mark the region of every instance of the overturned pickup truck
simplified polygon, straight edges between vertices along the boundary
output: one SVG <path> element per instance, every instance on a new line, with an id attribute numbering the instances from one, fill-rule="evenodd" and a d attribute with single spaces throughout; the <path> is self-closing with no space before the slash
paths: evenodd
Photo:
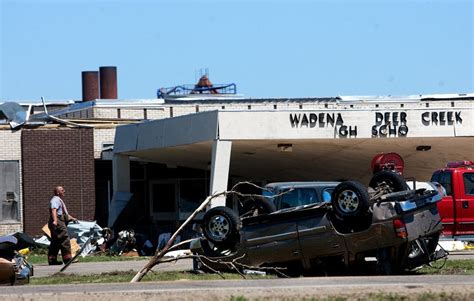
<path id="1" fill-rule="evenodd" d="M 436 251 L 442 227 L 436 203 L 442 199 L 437 191 L 417 190 L 409 190 L 405 182 L 399 175 L 392 172 L 384 171 L 375 175 L 371 180 L 369 189 L 354 181 L 341 182 L 332 192 L 331 203 L 317 203 L 274 211 L 274 205 L 263 197 L 254 197 L 252 204 L 243 204 L 247 211 L 240 216 L 228 207 L 214 207 L 204 214 L 202 228 L 203 236 L 192 243 L 190 248 L 202 258 L 203 267 L 213 271 L 230 267 L 245 268 L 281 268 L 284 275 L 296 276 L 302 274 L 311 274 L 352 271 L 364 272 L 371 261 L 376 272 L 383 274 L 391 274 L 407 271 L 447 256 L 443 249 Z"/>

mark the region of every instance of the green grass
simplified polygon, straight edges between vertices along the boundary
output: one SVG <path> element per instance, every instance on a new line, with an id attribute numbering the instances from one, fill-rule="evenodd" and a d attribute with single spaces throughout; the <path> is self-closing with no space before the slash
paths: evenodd
<path id="1" fill-rule="evenodd" d="M 447 260 L 443 266 L 444 261 L 442 260 L 433 263 L 433 267 L 426 266 L 419 270 L 418 273 L 427 274 L 451 275 L 474 275 L 474 260 L 470 259 L 471 260 Z"/>
<path id="2" fill-rule="evenodd" d="M 129 282 L 135 276 L 136 272 L 131 270 L 129 271 L 124 271 L 107 273 L 83 275 L 59 273 L 55 275 L 46 277 L 32 277 L 30 280 L 30 284 L 35 285 L 67 284 L 100 283 L 106 283 Z M 218 274 L 196 274 L 189 272 L 155 272 L 151 271 L 140 281 L 166 281 L 189 280 L 223 280 Z M 243 279 L 239 274 L 231 273 L 223 273 L 223 275 L 226 280 L 233 279 Z M 251 276 L 247 275 L 246 279 L 252 279 L 275 278 L 275 276 Z"/>
<path id="3" fill-rule="evenodd" d="M 473 300 L 474 296 L 473 294 L 452 293 L 422 293 L 418 294 L 414 293 L 406 294 L 382 293 L 380 294 L 368 294 L 355 297 L 354 296 L 348 297 L 332 296 L 324 298 L 283 298 L 279 299 L 271 298 L 261 298 L 255 299 L 242 296 L 234 296 L 229 299 L 231 301 L 267 301 L 271 300 L 290 301 L 345 301 L 349 300 L 354 301 L 354 300 L 361 301 L 468 301 Z"/>

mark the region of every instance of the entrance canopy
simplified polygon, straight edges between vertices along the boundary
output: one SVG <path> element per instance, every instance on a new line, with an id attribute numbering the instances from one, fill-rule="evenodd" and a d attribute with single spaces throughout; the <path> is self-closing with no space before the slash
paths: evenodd
<path id="1" fill-rule="evenodd" d="M 175 166 L 181 166 L 205 169 L 211 168 L 213 144 L 217 141 L 229 141 L 231 145 L 229 173 L 250 180 L 282 181 L 355 179 L 367 182 L 371 175 L 370 160 L 378 153 L 397 152 L 405 159 L 405 176 L 428 181 L 433 170 L 445 166 L 446 162 L 473 158 L 474 150 L 473 106 L 469 102 L 464 108 L 427 108 L 407 110 L 369 110 L 355 109 L 351 110 L 245 111 L 212 111 L 118 127 L 115 140 L 114 153 Z"/>
<path id="2" fill-rule="evenodd" d="M 471 159 L 474 154 L 473 102 L 457 102 L 454 108 L 452 102 L 437 102 L 435 106 L 414 106 L 408 109 L 401 106 L 396 109 L 392 107 L 381 108 L 372 104 L 357 107 L 349 105 L 339 109 L 254 111 L 209 111 L 177 117 L 121 126 L 116 129 L 113 166 L 114 192 L 130 192 L 130 158 L 176 166 L 211 170 L 210 193 L 226 191 L 229 175 L 236 179 L 267 182 L 281 181 L 328 180 L 358 180 L 367 185 L 372 174 L 370 163 L 375 154 L 395 152 L 401 155 L 405 162 L 404 177 L 413 177 L 420 181 L 429 181 L 433 170 L 443 167 L 450 161 Z M 225 205 L 225 198 L 213 199 L 211 206 Z M 109 227 L 114 223 L 113 219 L 109 219 Z M 115 208 L 117 204 L 112 203 L 110 208 Z"/>

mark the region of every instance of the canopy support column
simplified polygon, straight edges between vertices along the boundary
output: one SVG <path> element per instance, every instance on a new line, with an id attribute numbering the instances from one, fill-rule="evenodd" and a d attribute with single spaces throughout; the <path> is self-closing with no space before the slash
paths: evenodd
<path id="1" fill-rule="evenodd" d="M 222 192 L 227 190 L 228 181 L 229 175 L 231 152 L 232 142 L 230 141 L 215 140 L 213 144 L 212 151 L 211 180 L 210 178 L 210 190 L 211 194 Z M 221 196 L 216 198 L 211 201 L 211 207 L 221 206 L 225 206 L 225 196 Z"/>
<path id="2" fill-rule="evenodd" d="M 117 154 L 114 154 L 112 161 L 113 185 L 114 193 L 111 201 L 109 205 L 108 227 L 113 228 L 116 220 L 125 207 L 130 202 L 132 195 L 130 192 L 130 160 L 129 156 Z"/>
<path id="3" fill-rule="evenodd" d="M 112 163 L 113 175 L 113 186 L 114 192 L 120 191 L 125 192 L 130 192 L 130 163 L 129 156 L 124 155 L 114 154 Z"/>

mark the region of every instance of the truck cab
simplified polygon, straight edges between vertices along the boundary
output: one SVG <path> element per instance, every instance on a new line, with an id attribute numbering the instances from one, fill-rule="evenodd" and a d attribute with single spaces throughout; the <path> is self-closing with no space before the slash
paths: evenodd
<path id="1" fill-rule="evenodd" d="M 455 238 L 463 238 L 469 240 L 474 240 L 474 163 L 471 161 L 458 161 L 448 163 L 445 168 L 436 170 L 431 177 L 431 181 L 440 183 L 446 189 L 446 195 L 438 205 L 444 228 L 443 235 Z"/>

